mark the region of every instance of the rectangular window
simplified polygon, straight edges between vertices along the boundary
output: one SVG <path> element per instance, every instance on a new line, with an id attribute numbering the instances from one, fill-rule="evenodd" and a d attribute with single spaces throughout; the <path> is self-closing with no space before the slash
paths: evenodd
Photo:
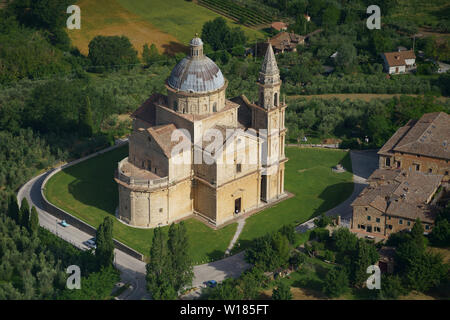
<path id="1" fill-rule="evenodd" d="M 430 226 L 429 225 L 425 225 L 425 229 L 428 230 L 429 230 Z"/>
<path id="2" fill-rule="evenodd" d="M 239 164 L 236 164 L 236 172 L 239 173 L 243 170 L 242 169 L 240 162 Z"/>
<path id="3" fill-rule="evenodd" d="M 371 216 L 367 216 L 367 220 L 370 221 L 371 220 Z"/>
<path id="4" fill-rule="evenodd" d="M 388 227 L 391 231 L 392 229 L 392 225 L 388 225 Z"/>
<path id="5" fill-rule="evenodd" d="M 415 170 L 418 171 L 420 170 L 420 165 L 418 164 L 415 165 Z"/>
<path id="6" fill-rule="evenodd" d="M 407 225 L 410 226 L 411 224 L 410 220 L 409 222 L 408 220 Z"/>
<path id="7" fill-rule="evenodd" d="M 390 159 L 388 156 L 385 160 L 385 164 L 388 168 L 390 165 Z"/>
<path id="8" fill-rule="evenodd" d="M 380 222 L 380 218 L 376 218 L 376 222 L 379 223 Z"/>
<path id="9" fill-rule="evenodd" d="M 401 219 L 399 219 L 399 224 L 403 224 L 403 220 Z"/>

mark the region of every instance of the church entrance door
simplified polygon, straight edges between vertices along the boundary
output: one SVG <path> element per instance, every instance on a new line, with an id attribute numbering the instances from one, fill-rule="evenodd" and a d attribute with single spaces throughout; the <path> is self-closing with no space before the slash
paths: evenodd
<path id="1" fill-rule="evenodd" d="M 235 198 L 235 209 L 234 213 L 237 214 L 241 212 L 241 198 L 237 198 L 236 200 Z"/>

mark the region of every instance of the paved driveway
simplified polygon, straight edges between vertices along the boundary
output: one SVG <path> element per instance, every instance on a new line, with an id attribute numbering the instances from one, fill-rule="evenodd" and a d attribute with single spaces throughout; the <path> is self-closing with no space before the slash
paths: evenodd
<path id="1" fill-rule="evenodd" d="M 352 195 L 342 203 L 326 212 L 325 215 L 340 215 L 342 220 L 350 220 L 352 216 L 352 209 L 351 204 L 367 185 L 367 179 L 378 167 L 378 159 L 377 150 L 369 150 L 365 151 L 350 151 L 350 155 L 352 163 L 354 189 Z M 304 232 L 315 227 L 313 222 L 315 218 L 313 218 L 296 227 L 296 232 Z"/>

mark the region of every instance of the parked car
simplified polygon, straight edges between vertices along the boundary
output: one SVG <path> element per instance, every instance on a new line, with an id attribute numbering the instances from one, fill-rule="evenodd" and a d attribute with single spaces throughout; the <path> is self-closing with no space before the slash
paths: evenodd
<path id="1" fill-rule="evenodd" d="M 214 288 L 217 284 L 218 283 L 214 280 L 210 280 L 206 282 L 206 285 L 209 287 Z"/>
<path id="2" fill-rule="evenodd" d="M 59 224 L 64 227 L 66 227 L 71 226 L 64 220 L 62 220 Z"/>
<path id="3" fill-rule="evenodd" d="M 89 248 L 97 249 L 96 248 L 96 238 L 94 237 L 90 239 L 85 241 L 85 242 L 82 243 Z"/>

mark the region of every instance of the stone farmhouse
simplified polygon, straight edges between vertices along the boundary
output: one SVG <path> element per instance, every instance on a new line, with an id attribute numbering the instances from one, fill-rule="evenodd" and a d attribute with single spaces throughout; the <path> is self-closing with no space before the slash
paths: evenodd
<path id="1" fill-rule="evenodd" d="M 378 152 L 379 158 L 379 168 L 396 168 L 411 171 L 419 171 L 424 173 L 444 175 L 443 180 L 448 182 L 450 167 L 450 149 L 449 145 L 450 139 L 450 115 L 442 112 L 424 114 L 419 120 L 411 120 L 404 126 L 398 129 L 395 133 Z"/>
<path id="2" fill-rule="evenodd" d="M 192 215 L 196 215 L 213 226 L 220 226 L 250 211 L 254 212 L 270 203 L 286 196 L 284 188 L 285 158 L 285 114 L 286 104 L 280 100 L 281 79 L 272 47 L 268 46 L 258 79 L 259 99 L 255 104 L 242 95 L 229 100 L 226 96 L 227 81 L 216 64 L 203 53 L 203 41 L 196 36 L 190 43 L 190 54 L 177 64 L 166 81 L 167 95 L 155 93 L 133 113 L 133 131 L 129 139 L 129 156 L 119 162 L 115 177 L 119 190 L 118 218 L 130 225 L 140 227 L 155 227 L 169 224 Z"/>
<path id="3" fill-rule="evenodd" d="M 365 233 L 386 239 L 391 234 L 407 229 L 411 229 L 416 219 L 420 219 L 424 226 L 425 232 L 431 232 L 434 223 L 435 213 L 435 204 L 441 195 L 438 191 L 441 186 L 448 191 L 450 152 L 448 148 L 448 141 L 450 137 L 450 116 L 444 112 L 426 113 L 418 120 L 411 120 L 394 134 L 379 151 L 379 168 L 368 179 L 369 184 L 353 202 L 352 231 L 359 233 Z"/>
<path id="4" fill-rule="evenodd" d="M 384 71 L 390 74 L 398 74 L 403 73 L 414 70 L 416 66 L 415 61 L 416 57 L 413 50 L 399 50 L 399 51 L 383 53 L 381 55 L 383 59 Z"/>
<path id="5" fill-rule="evenodd" d="M 417 217 L 422 221 L 426 233 L 431 231 L 435 216 L 431 202 L 442 181 L 442 175 L 427 174 L 422 172 L 385 169 L 377 169 L 368 179 L 369 184 L 352 203 L 353 211 L 353 216 L 351 228 L 357 232 L 365 232 L 369 234 L 373 234 L 379 237 L 386 238 L 392 233 L 395 233 L 405 229 L 411 229 Z"/>

